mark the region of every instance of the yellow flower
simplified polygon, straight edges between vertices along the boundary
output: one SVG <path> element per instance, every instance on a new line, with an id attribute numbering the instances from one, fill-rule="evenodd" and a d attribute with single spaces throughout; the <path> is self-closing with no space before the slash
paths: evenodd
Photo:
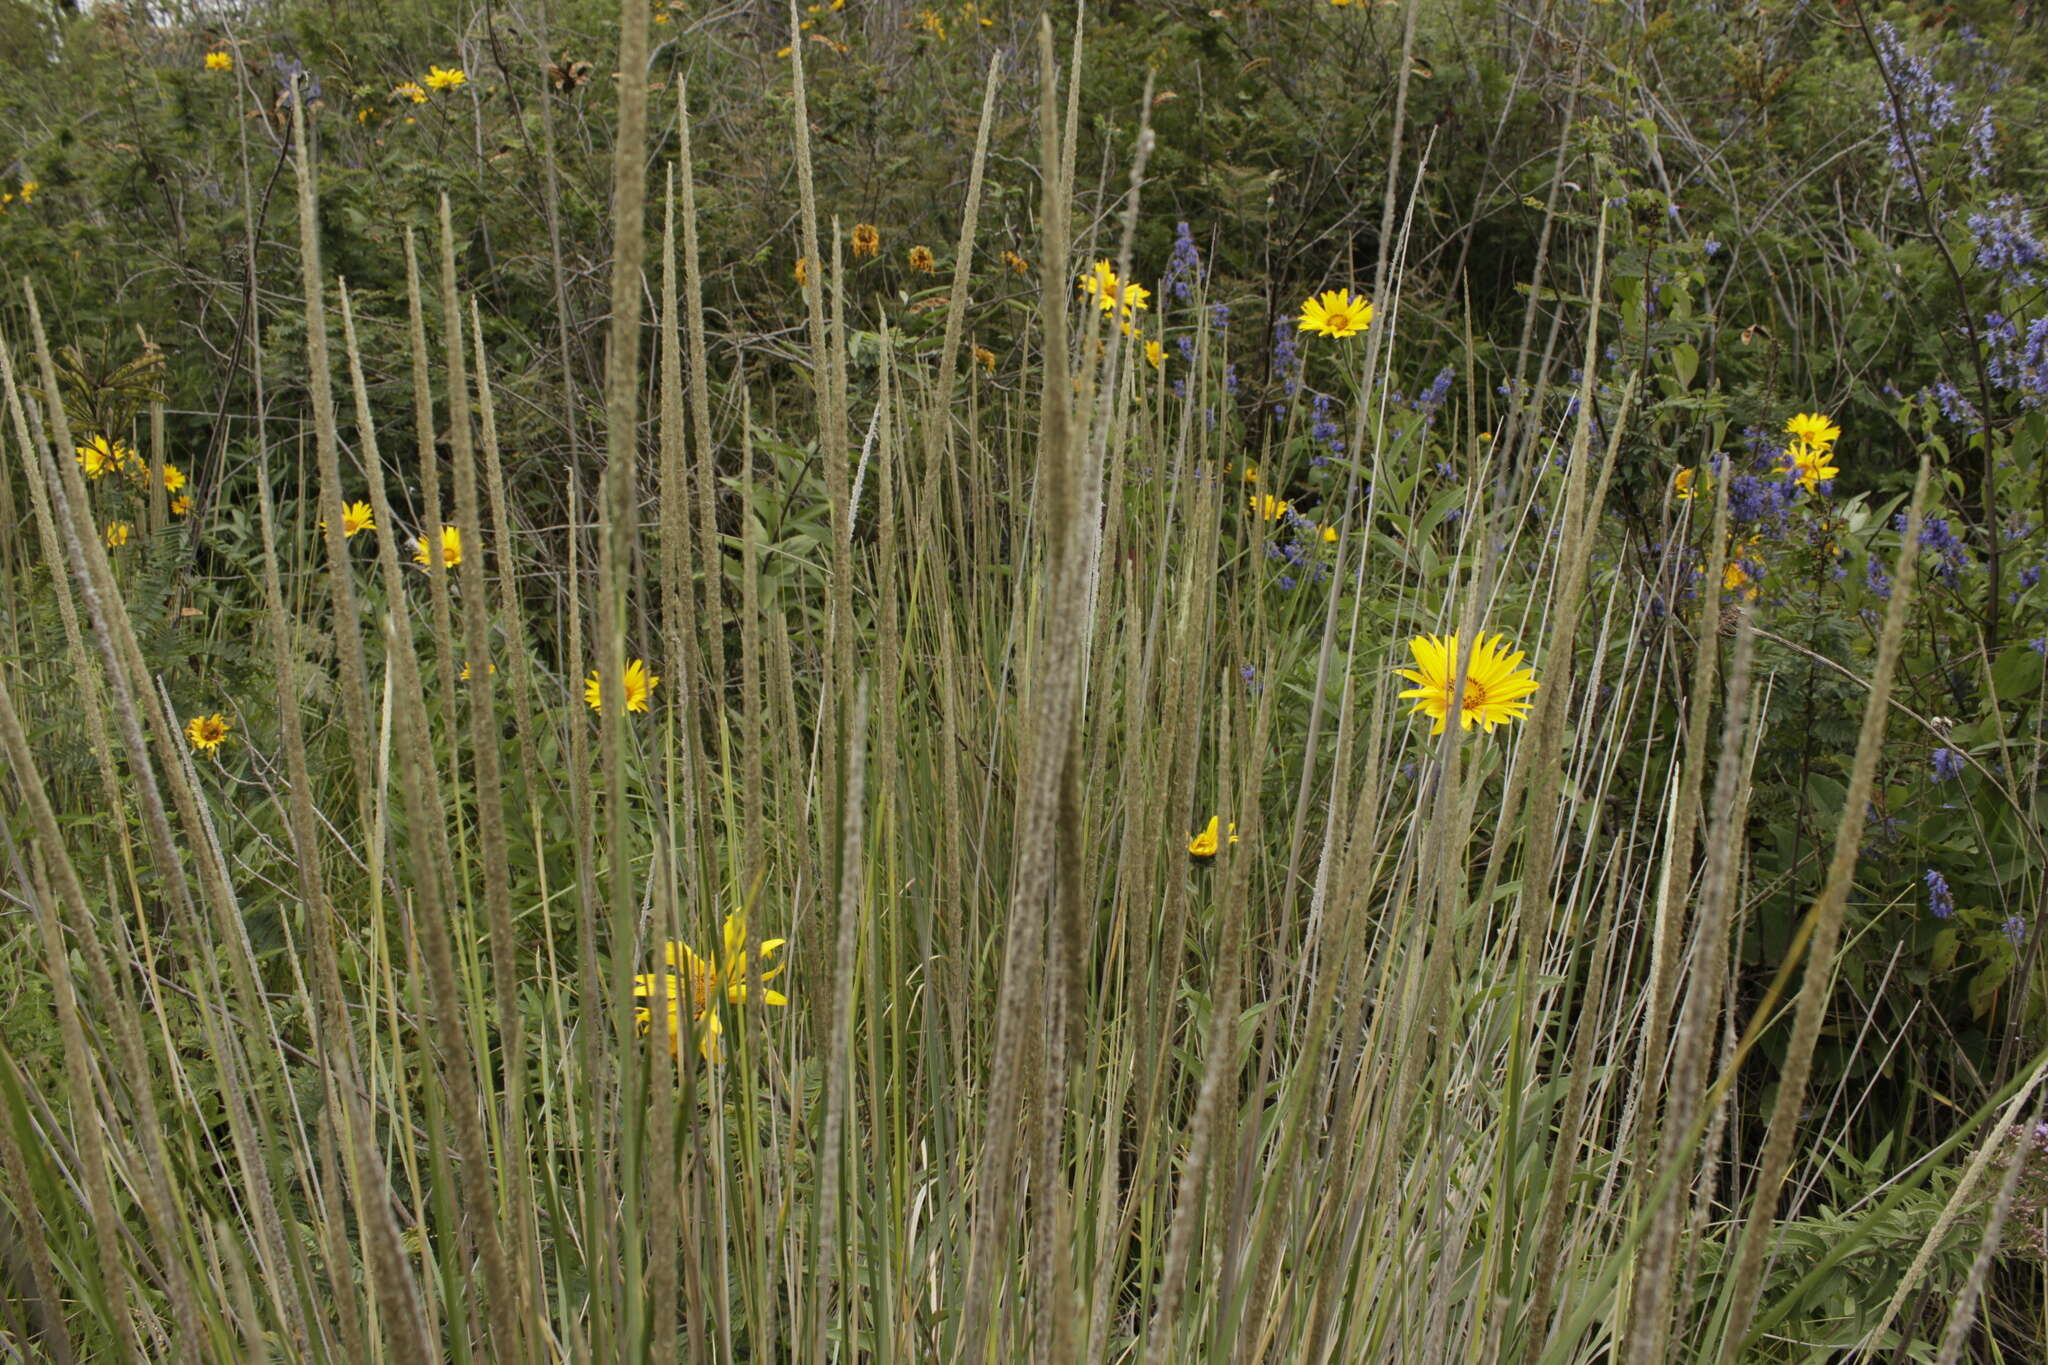
<path id="1" fill-rule="evenodd" d="M 1738 558 L 1730 557 L 1724 563 L 1723 588 L 1725 593 L 1738 594 L 1745 600 L 1754 602 L 1759 592 L 1756 578 L 1752 576 Z"/>
<path id="2" fill-rule="evenodd" d="M 459 675 L 460 680 L 466 682 L 472 679 L 472 672 L 470 664 L 465 661 Z M 487 664 L 487 673 L 493 675 L 497 672 L 495 663 Z"/>
<path id="3" fill-rule="evenodd" d="M 460 68 L 444 69 L 431 63 L 425 81 L 426 86 L 435 92 L 460 87 L 466 83 L 466 73 Z"/>
<path id="4" fill-rule="evenodd" d="M 1158 340 L 1147 340 L 1144 350 L 1146 359 L 1153 368 L 1158 369 L 1162 367 L 1165 355 L 1163 347 Z"/>
<path id="5" fill-rule="evenodd" d="M 1531 670 L 1521 666 L 1526 655 L 1506 645 L 1504 635 L 1497 634 L 1490 642 L 1482 634 L 1467 661 L 1465 683 L 1459 706 L 1461 729 L 1468 730 L 1478 723 L 1490 733 L 1500 724 L 1525 718 L 1532 704 L 1525 699 L 1539 688 Z M 1451 708 L 1459 661 L 1459 640 L 1456 633 L 1444 638 L 1432 634 L 1412 638 L 1409 645 L 1417 667 L 1396 672 L 1418 685 L 1397 695 L 1402 699 L 1416 699 L 1415 713 L 1427 714 L 1435 720 L 1431 734 L 1442 734 Z"/>
<path id="6" fill-rule="evenodd" d="M 230 723 L 224 715 L 216 713 L 211 715 L 193 717 L 189 720 L 185 730 L 186 737 L 193 748 L 202 753 L 212 753 L 228 738 L 231 728 Z"/>
<path id="7" fill-rule="evenodd" d="M 204 59 L 204 68 L 209 71 L 229 71 L 233 69 L 234 61 L 231 53 L 224 50 L 208 52 Z"/>
<path id="8" fill-rule="evenodd" d="M 1340 538 L 1338 530 L 1335 526 L 1323 526 L 1321 530 L 1321 538 L 1326 543 L 1336 543 Z"/>
<path id="9" fill-rule="evenodd" d="M 187 495 L 182 494 L 171 499 L 169 509 L 173 514 L 181 516 L 186 515 L 191 511 L 191 498 Z"/>
<path id="10" fill-rule="evenodd" d="M 943 18 L 933 9 L 927 8 L 920 11 L 916 20 L 917 25 L 942 40 L 947 36 Z"/>
<path id="11" fill-rule="evenodd" d="M 1257 482 L 1259 476 L 1257 466 L 1248 462 L 1243 471 L 1242 476 L 1243 482 Z M 1229 473 L 1229 467 L 1225 466 L 1225 473 Z"/>
<path id="12" fill-rule="evenodd" d="M 851 236 L 851 248 L 856 259 L 876 256 L 880 250 L 880 238 L 878 230 L 873 224 L 859 223 L 854 226 Z"/>
<path id="13" fill-rule="evenodd" d="M 74 453 L 87 477 L 96 480 L 110 472 L 127 471 L 139 462 L 134 452 L 122 442 L 95 435 L 87 444 L 74 447 Z"/>
<path id="14" fill-rule="evenodd" d="M 970 351 L 972 361 L 982 365 L 986 373 L 992 375 L 996 364 L 996 357 L 992 351 L 979 345 L 972 345 Z"/>
<path id="15" fill-rule="evenodd" d="M 1674 494 L 1681 501 L 1690 500 L 1696 496 L 1695 482 L 1697 471 L 1693 466 L 1676 470 L 1672 479 Z"/>
<path id="16" fill-rule="evenodd" d="M 24 204 L 32 203 L 36 193 L 40 189 L 39 181 L 26 181 L 21 183 L 20 192 L 20 198 Z"/>
<path id="17" fill-rule="evenodd" d="M 115 521 L 109 523 L 104 530 L 104 540 L 108 548 L 115 548 L 125 546 L 131 537 L 132 527 L 128 521 Z"/>
<path id="18" fill-rule="evenodd" d="M 359 501 L 344 505 L 341 523 L 344 539 L 349 538 L 362 530 L 374 530 L 373 510 L 367 502 Z M 324 531 L 329 523 L 323 518 L 319 523 L 319 528 Z M 452 562 L 459 562 L 459 548 Z"/>
<path id="19" fill-rule="evenodd" d="M 661 681 L 661 675 L 651 675 L 644 660 L 635 659 L 627 665 L 623 679 L 627 712 L 647 712 L 653 688 Z M 585 699 L 590 709 L 601 713 L 602 707 L 599 675 L 593 671 L 586 680 Z"/>
<path id="20" fill-rule="evenodd" d="M 1292 509 L 1290 503 L 1270 494 L 1254 497 L 1248 499 L 1251 510 L 1264 520 L 1277 520 L 1290 514 Z"/>
<path id="21" fill-rule="evenodd" d="M 1150 292 L 1141 284 L 1121 282 L 1109 261 L 1105 259 L 1097 261 L 1089 274 L 1082 279 L 1081 290 L 1096 300 L 1102 312 L 1109 313 L 1121 307 L 1127 335 L 1129 331 L 1128 321 L 1135 311 L 1147 308 Z"/>
<path id="22" fill-rule="evenodd" d="M 367 106 L 358 109 L 357 116 L 358 124 L 366 124 L 376 116 L 376 110 Z"/>
<path id="23" fill-rule="evenodd" d="M 1204 830 L 1190 838 L 1187 848 L 1190 857 L 1201 862 L 1213 859 L 1219 851 L 1221 828 L 1220 816 L 1212 816 Z M 1234 846 L 1240 840 L 1235 832 L 1235 823 L 1229 825 L 1228 842 Z"/>
<path id="24" fill-rule="evenodd" d="M 1825 415 L 1801 413 L 1788 420 L 1784 429 L 1798 442 L 1825 451 L 1841 436 L 1841 429 Z"/>
<path id="25" fill-rule="evenodd" d="M 180 491 L 187 483 L 187 477 L 181 469 L 174 465 L 166 463 L 163 468 L 163 479 L 166 492 L 174 494 Z"/>
<path id="26" fill-rule="evenodd" d="M 427 102 L 427 95 L 424 89 L 416 82 L 408 81 L 395 86 L 392 92 L 393 97 L 401 97 L 408 98 L 414 103 L 419 104 Z"/>
<path id="27" fill-rule="evenodd" d="M 1303 304 L 1300 325 L 1303 330 L 1337 338 L 1344 338 L 1362 331 L 1371 323 L 1373 307 L 1362 298 L 1353 298 L 1347 289 L 1324 291 L 1319 297 L 1312 297 Z"/>
<path id="28" fill-rule="evenodd" d="M 463 552 L 460 529 L 451 525 L 444 525 L 441 531 L 440 541 L 441 557 L 448 567 L 455 567 L 462 562 Z M 433 562 L 430 552 L 430 541 L 426 536 L 418 539 L 414 559 L 416 563 L 433 567 Z"/>
<path id="29" fill-rule="evenodd" d="M 1029 262 L 1013 250 L 1004 250 L 1003 259 L 1005 266 L 1015 273 L 1021 276 L 1029 274 L 1031 267 Z"/>
<path id="30" fill-rule="evenodd" d="M 928 246 L 917 245 L 910 248 L 908 255 L 908 263 L 911 270 L 922 273 L 935 273 L 935 258 Z"/>
<path id="31" fill-rule="evenodd" d="M 1789 462 L 1786 472 L 1794 474 L 1800 485 L 1809 493 L 1817 493 L 1819 483 L 1833 480 L 1841 471 L 1832 461 L 1832 454 L 1826 447 L 1796 442 L 1787 451 Z"/>
<path id="32" fill-rule="evenodd" d="M 796 283 L 801 287 L 806 287 L 808 283 L 808 257 L 798 257 L 795 263 L 793 273 Z"/>
<path id="33" fill-rule="evenodd" d="M 744 913 L 728 914 L 723 925 L 721 950 L 715 957 L 705 958 L 680 941 L 669 941 L 664 952 L 668 971 L 635 976 L 635 1026 L 642 1035 L 652 1033 L 657 1010 L 666 1015 L 666 1033 L 671 1056 L 679 1055 L 684 1034 L 684 1005 L 697 1034 L 700 1053 L 706 1061 L 720 1061 L 721 1025 L 715 1005 L 721 993 L 730 1005 L 747 1005 L 751 981 L 757 979 L 764 983 L 782 972 L 786 963 L 769 961 L 781 952 L 787 940 L 775 939 L 748 944 Z M 787 1006 L 788 997 L 764 984 L 759 997 L 764 1005 Z"/>

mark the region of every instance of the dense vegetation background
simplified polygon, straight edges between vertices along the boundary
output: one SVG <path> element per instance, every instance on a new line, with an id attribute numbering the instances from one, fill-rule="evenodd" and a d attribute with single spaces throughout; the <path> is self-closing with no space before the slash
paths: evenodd
<path id="1" fill-rule="evenodd" d="M 2039 1359 L 2048 1340 L 2044 750 L 2048 643 L 2048 45 L 2030 5 L 1701 0 L 981 4 L 377 3 L 69 7 L 0 0 L 0 730 L 8 730 L 0 901 L 0 1344 L 29 1358 L 410 1359 Z M 1509 638 L 1542 683 L 1528 720 L 1433 739 L 1396 696 L 1419 634 Z M 1340 338 L 1301 329 L 1303 299 L 1340 287 L 1372 299 L 1372 327 Z M 1790 420 L 1834 422 L 1826 477 L 1800 478 Z"/>

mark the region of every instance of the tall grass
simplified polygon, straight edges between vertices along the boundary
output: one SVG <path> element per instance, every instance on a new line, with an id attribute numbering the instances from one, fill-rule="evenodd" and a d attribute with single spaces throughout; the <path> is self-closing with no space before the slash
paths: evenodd
<path id="1" fill-rule="evenodd" d="M 1063 60 L 1040 30 L 1040 253 L 1033 357 L 1000 388 L 960 361 L 996 80 L 991 71 L 940 350 L 854 353 L 839 242 L 811 196 L 801 40 L 792 47 L 814 469 L 758 422 L 742 375 L 720 373 L 705 314 L 687 97 L 674 110 L 682 158 L 662 170 L 657 258 L 643 281 L 646 10 L 626 5 L 602 476 L 569 470 L 566 536 L 523 525 L 498 444 L 491 352 L 459 281 L 449 207 L 407 296 L 418 449 L 382 450 L 350 294 L 319 267 L 315 159 L 297 142 L 313 482 L 279 503 L 297 440 L 255 414 L 260 581 L 223 586 L 254 601 L 274 689 L 245 699 L 218 762 L 183 741 L 189 681 L 151 669 L 136 581 L 176 548 L 159 536 L 128 560 L 105 548 L 30 285 L 31 333 L 0 346 L 10 448 L 35 532 L 6 553 L 11 638 L 48 603 L 62 643 L 0 666 L 9 928 L 55 1028 L 3 1043 L 4 1343 L 27 1359 L 1053 1361 L 1854 1359 L 1963 1343 L 2012 1184 L 1990 1164 L 1996 1136 L 2039 1101 L 2042 1059 L 1875 1200 L 1838 1208 L 1819 1189 L 1830 1134 L 1808 1086 L 1912 577 L 1909 527 L 1826 888 L 1760 1006 L 1729 990 L 1761 672 L 1745 610 L 1720 598 L 1718 550 L 1685 614 L 1593 564 L 1628 407 L 1599 440 L 1589 420 L 1601 314 L 1576 319 L 1588 361 L 1575 423 L 1545 423 L 1549 357 L 1498 444 L 1470 429 L 1455 520 L 1386 437 L 1416 151 L 1391 147 L 1373 333 L 1352 347 L 1360 455 L 1322 591 L 1274 594 L 1234 462 L 1284 488 L 1290 445 L 1267 428 L 1250 454 L 1202 418 L 1223 400 L 1206 333 L 1181 399 L 1103 312 L 1070 306 L 1078 263 L 1102 253 L 1128 278 L 1148 140 L 1141 135 L 1116 243 L 1071 243 L 1080 33 Z M 1502 630 L 1528 647 L 1544 687 L 1526 725 L 1431 739 L 1393 694 L 1410 634 Z M 787 938 L 786 1009 L 765 1005 L 762 959 L 750 958 L 715 1061 L 636 1027 L 634 987 L 676 939 L 712 950 L 734 911 L 753 940 Z M 1762 1153 L 1742 1152 L 1735 1077 L 1791 1009 Z M 582 705 L 586 674 L 613 700 L 639 656 L 664 675 L 648 714 Z M 1184 848 L 1212 812 L 1237 834 L 1207 866 Z M 641 307 L 653 292 L 653 412 L 642 421 Z M 375 564 L 340 528 L 355 498 L 373 505 Z M 423 490 L 425 525 L 403 526 L 386 479 Z M 774 538 L 792 506 L 829 534 Z M 461 529 L 461 563 L 440 563 L 439 520 Z M 334 394 L 333 311 L 350 401 Z"/>

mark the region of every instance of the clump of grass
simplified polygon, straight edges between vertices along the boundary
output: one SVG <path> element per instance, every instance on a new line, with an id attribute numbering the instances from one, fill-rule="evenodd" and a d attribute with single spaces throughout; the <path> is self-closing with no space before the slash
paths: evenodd
<path id="1" fill-rule="evenodd" d="M 647 11 L 625 6 L 603 464 L 594 499 L 570 470 L 559 539 L 517 525 L 480 309 L 458 289 L 455 215 L 443 199 L 431 294 L 408 236 L 407 330 L 417 449 L 386 466 L 350 293 L 321 273 L 315 159 L 296 143 L 314 498 L 275 502 L 289 440 L 255 413 L 257 581 L 217 585 L 260 601 L 269 688 L 239 698 L 241 739 L 192 755 L 171 697 L 191 684 L 148 667 L 127 582 L 99 534 L 62 405 L 38 401 L 0 347 L 0 380 L 37 536 L 8 555 L 46 568 L 65 653 L 0 668 L 0 741 L 21 819 L 7 836 L 9 897 L 28 918 L 56 1029 L 0 1070 L 0 1158 L 8 1172 L 5 1331 L 45 1358 L 562 1359 L 1747 1359 L 1808 1332 L 1877 1349 L 1911 1287 L 1978 1286 L 1955 1217 L 2044 1074 L 2039 1063 L 1955 1133 L 1982 1153 L 1940 1205 L 1948 1168 L 1931 1159 L 1828 1226 L 1825 1250 L 1801 1259 L 1804 1209 L 1780 1196 L 1819 1139 L 1800 1119 L 1902 627 L 1928 474 L 1916 489 L 1828 883 L 1808 920 L 1795 1016 L 1759 1168 L 1726 1154 L 1736 1085 L 1796 967 L 1753 1003 L 1726 989 L 1757 676 L 1748 617 L 1733 604 L 1733 660 L 1720 687 L 1722 488 L 1698 611 L 1659 614 L 1648 587 L 1592 570 L 1629 406 L 1600 443 L 1590 422 L 1599 314 L 1578 318 L 1588 361 L 1568 434 L 1521 412 L 1470 466 L 1455 524 L 1431 511 L 1386 422 L 1420 159 L 1393 143 L 1370 330 L 1317 356 L 1363 396 L 1323 593 L 1275 593 L 1264 572 L 1275 529 L 1223 469 L 1222 370 L 1199 348 L 1177 397 L 1118 308 L 1074 307 L 1079 29 L 1062 69 L 1049 24 L 1039 29 L 1039 276 L 1020 387 L 997 396 L 960 368 L 997 81 L 989 70 L 937 364 L 881 338 L 871 369 L 856 365 L 840 236 L 812 198 L 801 22 L 792 5 L 793 142 L 803 240 L 807 427 L 821 467 L 791 480 L 708 328 L 686 95 L 663 189 L 652 472 L 639 470 Z M 1411 635 L 1515 638 L 1541 682 L 1528 723 L 1428 737 L 1393 697 Z M 25 719 L 83 728 L 104 802 L 95 828 L 64 806 Z M 1898 1266 L 1904 1279 L 1831 1322 L 1818 1287 L 1850 1256 Z M 581 704 L 586 672 L 608 699 L 659 641 L 665 686 L 646 713 Z M 1140 128 L 1112 269 L 1129 281 L 1150 136 Z M 390 477 L 421 484 L 428 563 L 413 572 Z M 1282 488 L 1300 443 L 1261 423 L 1260 487 Z M 759 941 L 787 937 L 789 1009 L 767 1009 Z M 743 966 L 716 979 L 660 965 L 675 942 Z M 367 494 L 377 568 L 361 564 L 341 508 Z M 808 515 L 816 537 L 770 540 L 770 495 Z M 59 392 L 33 286 L 25 295 L 43 394 Z M 352 413 L 332 394 L 329 300 L 338 307 Z M 521 577 L 560 562 L 554 631 Z M 1211 812 L 1224 831 L 1202 863 L 1186 847 Z M 1555 534 L 1534 509 L 1557 458 Z M 325 573 L 293 527 L 321 517 Z M 434 530 L 448 514 L 465 551 L 446 563 Z"/>

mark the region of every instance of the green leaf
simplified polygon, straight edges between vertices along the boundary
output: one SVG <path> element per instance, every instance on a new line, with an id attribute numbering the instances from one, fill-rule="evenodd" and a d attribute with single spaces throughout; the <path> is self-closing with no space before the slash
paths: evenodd
<path id="1" fill-rule="evenodd" d="M 2028 644 L 2017 644 L 2004 650 L 1991 670 L 1992 682 L 2000 699 L 2011 699 L 2033 692 L 2040 687 L 2043 675 L 2043 657 Z"/>
<path id="2" fill-rule="evenodd" d="M 1681 388 L 1689 388 L 1697 372 L 1699 361 L 1699 355 L 1697 349 L 1689 343 L 1680 343 L 1672 348 L 1672 357 L 1678 383 Z"/>

